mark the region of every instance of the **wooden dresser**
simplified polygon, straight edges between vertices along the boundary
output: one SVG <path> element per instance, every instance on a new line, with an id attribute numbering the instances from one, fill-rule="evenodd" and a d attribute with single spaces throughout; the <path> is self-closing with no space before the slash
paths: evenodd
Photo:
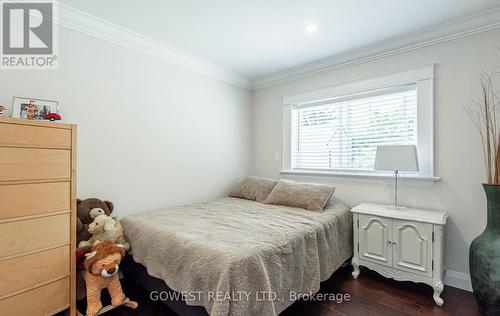
<path id="1" fill-rule="evenodd" d="M 76 155 L 76 126 L 66 124 L 5 118 L 0 118 L 0 312 L 1 316 L 14 315 L 50 315 L 70 308 L 70 315 L 75 315 L 75 261 L 76 201 L 75 197 Z"/>

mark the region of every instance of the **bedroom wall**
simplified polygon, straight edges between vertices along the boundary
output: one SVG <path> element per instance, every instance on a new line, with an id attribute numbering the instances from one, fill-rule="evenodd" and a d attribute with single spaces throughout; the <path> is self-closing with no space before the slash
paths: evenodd
<path id="1" fill-rule="evenodd" d="M 500 64 L 500 30 L 495 30 L 420 49 L 295 81 L 255 92 L 253 111 L 253 174 L 270 177 L 281 177 L 280 172 L 281 162 L 275 160 L 275 153 L 281 153 L 282 103 L 285 96 L 417 68 L 437 62 L 435 84 L 435 174 L 442 178 L 432 186 L 404 186 L 402 190 L 402 202 L 410 206 L 448 210 L 450 216 L 446 230 L 446 268 L 454 271 L 448 273 L 448 283 L 458 282 L 457 286 L 468 287 L 468 249 L 471 242 L 484 229 L 486 222 L 486 201 L 481 185 L 483 178 L 483 168 L 479 136 L 473 126 L 463 106 L 480 96 L 476 71 L 482 70 L 489 71 Z M 286 176 L 295 180 L 333 183 L 337 188 L 335 194 L 353 205 L 363 201 L 391 203 L 393 194 L 393 187 L 385 181 L 373 181 L 357 179 L 345 179 L 325 177 Z"/>
<path id="2" fill-rule="evenodd" d="M 11 107 L 13 96 L 26 96 L 59 101 L 64 122 L 78 124 L 78 198 L 97 197 L 114 201 L 118 216 L 123 216 L 133 212 L 210 199 L 224 195 L 235 182 L 249 171 L 251 151 L 251 93 L 245 90 L 83 34 L 59 27 L 59 68 L 55 70 L 12 71 L 0 70 L 0 104 Z"/>

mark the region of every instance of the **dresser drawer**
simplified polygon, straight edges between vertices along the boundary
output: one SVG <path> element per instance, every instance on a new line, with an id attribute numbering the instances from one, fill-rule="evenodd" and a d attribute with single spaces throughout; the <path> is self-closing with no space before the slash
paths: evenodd
<path id="1" fill-rule="evenodd" d="M 67 129 L 31 126 L 11 124 L 0 124 L 0 135 L 3 135 L 0 139 L 0 146 L 34 147 L 57 148 L 63 148 L 67 149 L 71 148 L 71 130 Z"/>
<path id="2" fill-rule="evenodd" d="M 51 247 L 65 244 L 69 244 L 70 238 L 70 213 L 20 221 L 5 222 L 0 224 L 0 261 L 3 257 L 32 252 Z"/>
<path id="3" fill-rule="evenodd" d="M 29 289 L 41 284 L 68 277 L 70 273 L 70 259 L 69 255 L 70 251 L 68 245 L 25 256 L 18 257 L 11 259 L 0 261 L 0 280 L 2 280 L 0 284 L 0 298 L 14 292 Z"/>
<path id="4" fill-rule="evenodd" d="M 0 181 L 46 180 L 55 179 L 69 179 L 71 164 L 70 150 L 46 149 L 12 148 L 4 148 L 0 147 Z"/>
<path id="5" fill-rule="evenodd" d="M 13 185 L 0 185 L 0 219 L 26 216 L 68 210 L 70 209 L 70 182 L 57 182 L 55 183 L 21 184 Z"/>
<path id="6" fill-rule="evenodd" d="M 39 316 L 52 315 L 69 307 L 69 278 L 66 278 L 35 289 L 13 296 L 0 300 L 0 310 L 2 316 L 17 316 L 22 315 Z"/>

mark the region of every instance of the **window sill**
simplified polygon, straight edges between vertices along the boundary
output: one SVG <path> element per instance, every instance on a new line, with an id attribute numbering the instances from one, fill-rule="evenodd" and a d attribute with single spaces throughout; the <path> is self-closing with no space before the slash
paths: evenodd
<path id="1" fill-rule="evenodd" d="M 384 173 L 358 172 L 321 171 L 307 170 L 282 170 L 279 172 L 283 175 L 296 176 L 323 177 L 332 177 L 340 180 L 351 181 L 372 182 L 376 183 L 393 181 L 394 177 L 393 175 Z M 399 174 L 398 179 L 402 180 L 402 183 L 410 185 L 422 186 L 432 186 L 436 182 L 441 180 L 441 177 L 427 176 L 420 176 Z"/>

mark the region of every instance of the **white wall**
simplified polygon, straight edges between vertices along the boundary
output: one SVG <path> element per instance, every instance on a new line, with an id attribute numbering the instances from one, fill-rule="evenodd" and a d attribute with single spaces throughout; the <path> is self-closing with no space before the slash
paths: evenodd
<path id="1" fill-rule="evenodd" d="M 483 168 L 479 137 L 467 115 L 463 106 L 480 96 L 476 71 L 481 70 L 489 71 L 495 66 L 500 66 L 500 30 L 495 30 L 378 60 L 322 74 L 258 91 L 254 95 L 253 122 L 253 174 L 278 178 L 281 163 L 274 160 L 274 154 L 281 151 L 282 102 L 285 96 L 403 71 L 414 69 L 437 62 L 435 85 L 435 173 L 443 179 L 432 187 L 412 186 L 403 188 L 402 202 L 410 206 L 443 209 L 449 212 L 450 217 L 446 230 L 446 265 L 448 269 L 468 274 L 468 248 L 473 238 L 482 232 L 486 222 L 486 204 L 481 185 L 483 178 Z M 336 195 L 352 204 L 367 201 L 388 203 L 392 202 L 393 188 L 389 183 L 342 179 L 325 177 L 315 178 L 296 176 L 291 179 L 302 181 L 331 182 L 337 186 Z"/>
<path id="2" fill-rule="evenodd" d="M 486 220 L 485 198 L 480 183 L 484 179 L 479 139 L 462 105 L 479 96 L 476 70 L 489 70 L 500 63 L 500 30 L 491 31 L 441 44 L 257 91 L 253 95 L 247 91 L 82 34 L 61 28 L 59 42 L 59 69 L 44 71 L 0 71 L 0 104 L 11 106 L 12 96 L 25 96 L 59 100 L 64 121 L 78 124 L 78 195 L 82 198 L 93 196 L 112 200 L 120 217 L 132 212 L 210 199 L 225 194 L 239 178 L 249 173 L 279 178 L 280 162 L 274 161 L 274 154 L 281 151 L 281 121 L 283 96 L 375 77 L 437 63 L 435 90 L 435 173 L 443 179 L 432 187 L 403 187 L 402 201 L 411 206 L 445 209 L 451 216 L 447 226 L 446 268 L 468 273 L 468 247 L 472 239 L 483 230 Z M 389 183 L 375 183 L 343 179 L 294 177 L 303 181 L 331 182 L 337 186 L 336 195 L 353 204 L 363 201 L 391 203 L 392 189 Z"/>
<path id="3" fill-rule="evenodd" d="M 114 201 L 118 215 L 123 216 L 132 212 L 209 199 L 225 194 L 234 183 L 249 172 L 251 149 L 251 94 L 247 91 L 155 59 L 61 27 L 59 37 L 59 70 L 0 71 L 0 104 L 11 106 L 13 95 L 58 100 L 64 122 L 78 124 L 78 194 L 79 198 L 98 197 Z"/>

